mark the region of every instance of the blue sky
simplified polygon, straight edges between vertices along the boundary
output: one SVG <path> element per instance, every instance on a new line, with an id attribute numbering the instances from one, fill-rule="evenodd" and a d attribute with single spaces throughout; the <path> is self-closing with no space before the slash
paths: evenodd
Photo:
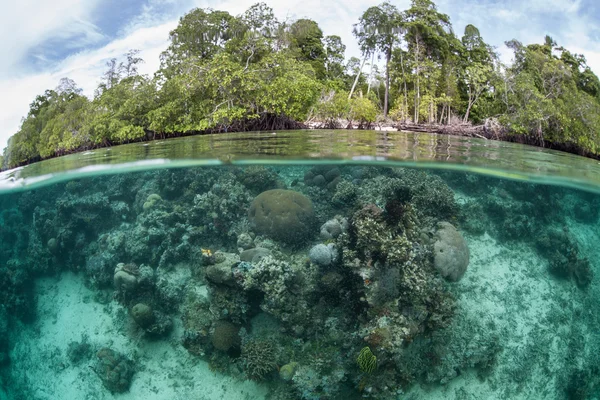
<path id="1" fill-rule="evenodd" d="M 140 49 L 145 62 L 139 71 L 151 75 L 158 67 L 160 54 L 168 44 L 168 32 L 177 25 L 179 17 L 194 7 L 208 7 L 225 10 L 235 15 L 239 14 L 257 1 L 231 0 L 21 0 L 4 4 L 0 16 L 0 94 L 0 149 L 4 147 L 9 136 L 18 130 L 21 118 L 27 113 L 29 103 L 46 89 L 55 87 L 61 78 L 69 77 L 75 80 L 87 96 L 92 96 L 108 60 L 122 55 L 130 49 Z M 549 34 L 560 44 L 572 51 L 584 54 L 593 70 L 600 75 L 600 6 L 597 0 L 436 0 L 439 10 L 450 15 L 456 33 L 459 37 L 468 23 L 478 27 L 486 41 L 496 46 L 504 61 L 509 63 L 512 53 L 503 45 L 504 41 L 515 38 L 526 44 L 543 41 L 544 35 Z M 360 55 L 351 31 L 353 25 L 364 10 L 380 1 L 356 0 L 268 0 L 267 4 L 271 6 L 280 20 L 308 17 L 317 21 L 326 35 L 339 34 L 347 46 L 346 57 Z M 408 8 L 411 0 L 389 0 L 400 9 Z"/>

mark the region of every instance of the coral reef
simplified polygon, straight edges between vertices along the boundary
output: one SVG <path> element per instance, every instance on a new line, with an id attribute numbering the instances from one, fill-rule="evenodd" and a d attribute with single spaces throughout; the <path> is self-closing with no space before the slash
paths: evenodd
<path id="1" fill-rule="evenodd" d="M 329 245 L 319 244 L 311 248 L 309 254 L 309 258 L 311 262 L 321 267 L 327 267 L 336 261 L 337 257 L 337 251 L 334 244 L 330 243 Z"/>
<path id="2" fill-rule="evenodd" d="M 253 200 L 248 210 L 248 217 L 252 227 L 257 233 L 266 235 L 276 240 L 295 245 L 299 244 L 306 240 L 314 225 L 315 217 L 312 201 L 305 196 L 295 191 L 279 189 L 274 189 L 262 193 Z"/>
<path id="3" fill-rule="evenodd" d="M 96 353 L 97 360 L 95 364 L 92 368 L 101 380 L 106 389 L 113 393 L 122 393 L 128 391 L 132 379 L 134 374 L 134 367 L 133 362 L 128 359 L 123 355 L 109 348 L 102 348 Z"/>
<path id="4" fill-rule="evenodd" d="M 276 350 L 273 343 L 266 341 L 249 340 L 245 343 L 242 346 L 241 358 L 244 369 L 248 377 L 253 380 L 259 381 L 267 378 L 270 374 L 276 370 L 276 361 L 277 357 Z"/>
<path id="5" fill-rule="evenodd" d="M 137 346 L 180 343 L 194 357 L 203 358 L 215 372 L 262 382 L 276 395 L 287 399 L 398 398 L 420 383 L 434 389 L 474 372 L 483 381 L 493 374 L 506 348 L 507 327 L 497 325 L 484 314 L 478 318 L 463 294 L 480 284 L 483 255 L 469 252 L 472 237 L 526 244 L 544 263 L 527 271 L 541 287 L 545 273 L 583 288 L 554 279 L 546 296 L 561 296 L 559 287 L 582 300 L 598 292 L 593 273 L 597 260 L 589 254 L 595 243 L 570 229 L 572 220 L 594 229 L 587 219 L 598 218 L 598 200 L 517 182 L 504 183 L 477 176 L 450 179 L 446 173 L 429 173 L 411 169 L 329 165 L 325 166 L 193 168 L 130 174 L 70 182 L 0 199 L 0 364 L 8 365 L 10 330 L 35 316 L 34 279 L 68 270 L 80 274 L 93 294 L 87 301 L 97 301 L 113 315 L 117 331 Z M 134 363 L 107 346 L 125 349 L 110 337 L 90 343 L 86 337 L 71 341 L 61 356 L 66 369 L 89 363 L 109 392 L 127 392 L 134 373 Z M 573 338 L 572 367 L 555 383 L 557 392 L 572 398 L 590 397 L 596 389 L 597 364 L 590 355 L 599 347 L 576 348 L 582 337 L 592 337 L 599 324 Z M 539 307 L 540 299 L 529 304 L 526 290 L 504 314 L 518 313 L 529 307 Z M 527 364 L 516 359 L 514 369 L 504 367 L 500 372 L 526 380 Z M 587 319 L 586 310 L 572 314 L 547 317 L 571 321 Z M 572 335 L 563 323 L 551 326 L 556 336 Z M 481 290 L 481 303 L 499 290 L 491 286 Z M 576 303 L 564 294 L 560 304 Z M 145 358 L 135 358 L 141 372 Z M 459 190 L 470 190 L 471 198 Z M 445 182 L 456 186 L 455 193 Z"/>
<path id="6" fill-rule="evenodd" d="M 371 374 L 376 369 L 377 365 L 377 357 L 372 353 L 370 348 L 367 346 L 362 349 L 357 357 L 356 361 L 361 370 L 366 373 Z"/>
<path id="7" fill-rule="evenodd" d="M 219 320 L 215 322 L 213 331 L 211 335 L 211 341 L 213 346 L 217 349 L 221 351 L 227 351 L 233 348 L 240 347 L 241 339 L 239 335 L 240 327 L 235 325 L 228 321 L 224 320 Z"/>
<path id="8" fill-rule="evenodd" d="M 454 282 L 460 280 L 466 271 L 469 263 L 469 250 L 466 242 L 458 230 L 451 224 L 447 222 L 439 222 L 438 229 L 435 234 L 436 240 L 434 244 L 434 265 L 437 271 L 446 279 Z"/>

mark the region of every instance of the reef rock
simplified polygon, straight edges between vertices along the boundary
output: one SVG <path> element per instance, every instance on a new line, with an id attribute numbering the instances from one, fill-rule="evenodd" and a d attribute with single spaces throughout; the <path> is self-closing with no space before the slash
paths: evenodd
<path id="1" fill-rule="evenodd" d="M 321 226 L 320 231 L 320 235 L 323 240 L 327 240 L 336 239 L 339 235 L 347 230 L 348 226 L 348 221 L 344 218 L 340 216 L 336 216 L 336 217 L 326 222 Z"/>
<path id="2" fill-rule="evenodd" d="M 128 359 L 123 355 L 109 348 L 103 348 L 97 352 L 97 363 L 92 368 L 100 378 L 104 386 L 112 393 L 122 393 L 128 391 L 134 372 L 134 367 L 133 362 Z"/>
<path id="3" fill-rule="evenodd" d="M 318 265 L 322 267 L 326 267 L 332 264 L 335 260 L 337 256 L 337 251 L 332 243 L 328 245 L 319 244 L 311 248 L 309 255 L 310 261 L 314 264 Z"/>
<path id="4" fill-rule="evenodd" d="M 122 291 L 129 291 L 133 289 L 137 286 L 138 281 L 137 277 L 138 273 L 138 268 L 133 264 L 129 264 L 119 263 L 115 269 L 114 278 L 114 284 L 116 289 Z"/>
<path id="5" fill-rule="evenodd" d="M 253 200 L 249 208 L 248 217 L 251 224 L 257 233 L 268 236 L 276 240 L 291 244 L 302 242 L 308 235 L 311 231 L 315 220 L 315 215 L 313 205 L 310 199 L 300 193 L 290 190 L 274 189 L 262 193 Z"/>
<path id="6" fill-rule="evenodd" d="M 237 254 L 229 253 L 215 253 L 216 264 L 206 266 L 206 275 L 207 279 L 214 283 L 221 284 L 225 284 L 229 285 L 234 283 L 232 268 L 241 261 Z"/>
<path id="7" fill-rule="evenodd" d="M 437 271 L 446 279 L 450 281 L 459 281 L 465 272 L 469 263 L 469 250 L 466 242 L 460 232 L 451 224 L 447 222 L 442 222 L 438 224 L 438 229 L 436 233 L 436 240 L 434 244 L 434 265 Z"/>
<path id="8" fill-rule="evenodd" d="M 147 305 L 143 303 L 138 303 L 133 307 L 131 311 L 133 318 L 139 326 L 143 328 L 147 328 L 151 326 L 155 321 L 155 317 L 153 312 L 151 308 Z"/>
<path id="9" fill-rule="evenodd" d="M 238 235 L 237 242 L 237 247 L 246 250 L 251 248 L 254 247 L 253 238 L 247 233 L 242 233 Z"/>
<path id="10" fill-rule="evenodd" d="M 243 251 L 240 255 L 240 259 L 243 261 L 255 263 L 259 262 L 262 258 L 272 254 L 271 250 L 264 248 L 259 247 L 250 249 Z"/>

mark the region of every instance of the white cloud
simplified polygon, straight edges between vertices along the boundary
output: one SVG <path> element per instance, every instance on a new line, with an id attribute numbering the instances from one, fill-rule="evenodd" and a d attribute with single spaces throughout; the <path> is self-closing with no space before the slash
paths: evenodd
<path id="1" fill-rule="evenodd" d="M 28 0 L 20 0 L 16 1 L 3 1 L 0 17 L 0 55 L 2 59 L 0 66 L 0 77 L 15 77 L 20 63 L 30 50 L 51 39 L 72 39 L 72 44 L 87 44 L 98 41 L 103 37 L 98 31 L 97 27 L 89 22 L 92 14 L 100 0 L 54 0 L 50 1 Z"/>
<path id="2" fill-rule="evenodd" d="M 153 27 L 137 29 L 127 36 L 113 41 L 105 46 L 95 50 L 81 52 L 70 56 L 54 67 L 51 71 L 0 80 L 0 109 L 2 113 L 0 120 L 0 149 L 5 147 L 9 137 L 17 131 L 22 117 L 26 115 L 29 109 L 29 105 L 38 94 L 42 94 L 46 89 L 55 88 L 61 78 L 68 77 L 72 79 L 84 90 L 84 94 L 91 97 L 106 67 L 106 62 L 113 58 L 119 58 L 130 49 L 141 49 L 140 55 L 146 62 L 139 67 L 139 72 L 143 74 L 151 74 L 159 68 L 159 54 L 166 49 L 168 42 L 168 34 L 176 25 L 176 20 Z"/>

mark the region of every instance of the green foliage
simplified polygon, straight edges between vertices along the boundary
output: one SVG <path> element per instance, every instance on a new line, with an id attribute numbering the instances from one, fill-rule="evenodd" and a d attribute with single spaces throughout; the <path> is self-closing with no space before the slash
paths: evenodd
<path id="1" fill-rule="evenodd" d="M 350 100 L 350 107 L 349 118 L 350 120 L 358 122 L 360 128 L 365 128 L 370 126 L 376 120 L 377 114 L 377 109 L 374 103 L 370 100 L 366 98 L 354 98 Z"/>
<path id="2" fill-rule="evenodd" d="M 321 98 L 317 106 L 316 114 L 319 119 L 324 122 L 325 126 L 332 128 L 339 128 L 339 121 L 349 119 L 350 106 L 350 102 L 348 99 L 348 92 L 342 91 L 329 90 L 322 94 Z"/>
<path id="3" fill-rule="evenodd" d="M 170 34 L 170 45 L 161 56 L 161 69 L 152 77 L 138 75 L 139 51 L 131 50 L 120 59 L 110 59 L 92 100 L 84 96 L 73 81 L 65 77 L 54 90 L 47 90 L 35 98 L 18 131 L 10 139 L 2 157 L 3 169 L 77 150 L 141 140 L 151 137 L 191 132 L 244 130 L 271 119 L 305 121 L 309 116 L 330 127 L 342 127 L 345 121 L 356 123 L 360 128 L 369 128 L 381 112 L 385 118 L 390 104 L 394 105 L 389 115 L 393 121 L 420 123 L 479 123 L 491 117 L 501 122 L 508 133 L 534 144 L 555 146 L 572 151 L 600 155 L 600 80 L 587 65 L 585 57 L 558 46 L 550 36 L 541 43 L 525 46 L 516 40 L 505 43 L 515 52 L 515 63 L 509 67 L 501 65 L 493 48 L 485 43 L 477 27 L 468 24 L 461 39 L 454 36 L 448 15 L 439 12 L 433 0 L 412 0 L 409 9 L 402 11 L 387 2 L 368 8 L 360 16 L 353 30 L 363 57 L 344 61 L 345 46 L 338 35 L 325 36 L 317 23 L 309 19 L 279 22 L 271 8 L 263 3 L 257 3 L 238 16 L 212 9 L 193 9 L 181 18 L 177 27 Z M 385 60 L 385 70 L 379 73 L 374 59 Z M 367 77 L 365 65 L 371 70 Z"/>

